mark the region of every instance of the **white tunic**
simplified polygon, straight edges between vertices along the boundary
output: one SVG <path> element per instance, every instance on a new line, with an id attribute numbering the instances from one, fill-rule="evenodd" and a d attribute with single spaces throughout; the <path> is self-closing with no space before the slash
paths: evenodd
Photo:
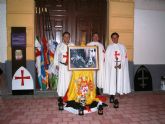
<path id="1" fill-rule="evenodd" d="M 62 43 L 59 43 L 56 49 L 56 51 L 54 57 L 54 67 L 59 66 L 58 84 L 57 85 L 57 92 L 60 97 L 63 97 L 65 94 L 68 88 L 70 82 L 71 76 L 71 71 L 68 70 L 68 66 L 66 65 L 65 64 L 67 60 L 68 57 L 66 56 L 68 56 L 67 53 L 68 46 L 72 45 L 74 44 L 70 43 L 67 45 L 65 43 L 61 42 Z"/>
<path id="2" fill-rule="evenodd" d="M 87 46 L 98 46 L 98 50 L 99 62 L 99 70 L 96 72 L 94 78 L 95 76 L 95 82 L 97 83 L 97 87 L 102 88 L 103 88 L 104 78 L 104 63 L 105 51 L 104 46 L 99 42 L 95 42 L 93 41 L 89 43 L 88 42 Z"/>
<path id="3" fill-rule="evenodd" d="M 111 95 L 115 95 L 116 93 L 116 73 L 115 64 L 116 66 L 115 52 L 117 53 L 118 61 L 121 61 L 117 63 L 118 65 L 121 64 L 121 69 L 118 68 L 117 71 L 117 93 L 121 94 L 126 94 L 130 92 L 131 92 L 130 85 L 129 73 L 128 68 L 128 60 L 127 56 L 126 49 L 122 44 L 114 44 L 114 43 L 110 45 L 107 48 L 105 55 L 105 80 L 103 89 L 103 93 Z"/>

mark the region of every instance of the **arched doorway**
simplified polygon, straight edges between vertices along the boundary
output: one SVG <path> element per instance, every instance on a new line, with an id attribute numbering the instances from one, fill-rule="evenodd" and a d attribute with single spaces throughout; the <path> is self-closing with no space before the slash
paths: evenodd
<path id="1" fill-rule="evenodd" d="M 57 42 L 58 43 L 62 41 L 62 33 L 66 31 L 70 32 L 71 34 L 71 41 L 77 45 L 79 45 L 82 40 L 85 40 L 87 43 L 91 41 L 92 33 L 94 32 L 98 32 L 100 36 L 100 41 L 105 45 L 106 26 L 107 14 L 107 4 L 106 0 L 35 0 L 36 4 L 36 19 L 35 17 L 36 23 L 36 36 L 41 37 L 38 39 L 42 39 L 43 36 L 46 36 L 47 41 L 48 41 L 53 38 L 53 40 Z"/>

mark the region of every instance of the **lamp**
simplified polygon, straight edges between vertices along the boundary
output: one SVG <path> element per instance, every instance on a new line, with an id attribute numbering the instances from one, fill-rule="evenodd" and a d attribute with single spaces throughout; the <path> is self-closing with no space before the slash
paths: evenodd
<path id="1" fill-rule="evenodd" d="M 60 111 L 64 110 L 64 104 L 61 102 L 59 102 L 58 105 Z"/>
<path id="2" fill-rule="evenodd" d="M 114 103 L 113 107 L 115 108 L 118 108 L 119 107 L 119 103 L 118 99 L 116 99 L 115 98 Z"/>
<path id="3" fill-rule="evenodd" d="M 99 105 L 98 109 L 98 113 L 99 115 L 103 115 L 103 106 L 101 105 Z"/>
<path id="4" fill-rule="evenodd" d="M 114 101 L 114 95 L 111 95 L 109 101 L 111 103 L 115 102 Z"/>
<path id="5" fill-rule="evenodd" d="M 80 106 L 78 112 L 79 110 L 79 115 L 84 115 L 84 110 L 83 106 Z"/>

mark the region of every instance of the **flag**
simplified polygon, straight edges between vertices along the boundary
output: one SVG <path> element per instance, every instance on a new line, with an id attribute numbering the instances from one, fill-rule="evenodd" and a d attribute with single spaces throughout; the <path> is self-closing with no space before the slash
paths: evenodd
<path id="1" fill-rule="evenodd" d="M 42 85 L 41 72 L 41 45 L 38 40 L 36 36 L 35 43 L 35 51 L 36 63 L 35 64 L 37 71 L 38 82 L 40 87 L 40 89 L 42 89 Z"/>
<path id="2" fill-rule="evenodd" d="M 49 59 L 50 63 L 49 68 L 48 74 L 49 72 L 49 82 L 51 89 L 54 89 L 54 91 L 57 87 L 58 77 L 58 73 L 54 67 L 54 56 L 56 48 L 58 44 L 56 41 L 49 40 L 49 46 L 48 44 L 49 54 Z"/>

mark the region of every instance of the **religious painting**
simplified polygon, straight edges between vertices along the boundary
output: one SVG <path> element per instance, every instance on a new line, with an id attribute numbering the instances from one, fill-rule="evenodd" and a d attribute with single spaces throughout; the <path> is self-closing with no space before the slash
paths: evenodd
<path id="1" fill-rule="evenodd" d="M 98 50 L 97 46 L 87 46 L 83 47 L 79 46 L 70 46 L 68 49 L 68 64 L 69 70 L 96 70 L 100 67 L 97 66 L 99 65 L 98 60 Z"/>

